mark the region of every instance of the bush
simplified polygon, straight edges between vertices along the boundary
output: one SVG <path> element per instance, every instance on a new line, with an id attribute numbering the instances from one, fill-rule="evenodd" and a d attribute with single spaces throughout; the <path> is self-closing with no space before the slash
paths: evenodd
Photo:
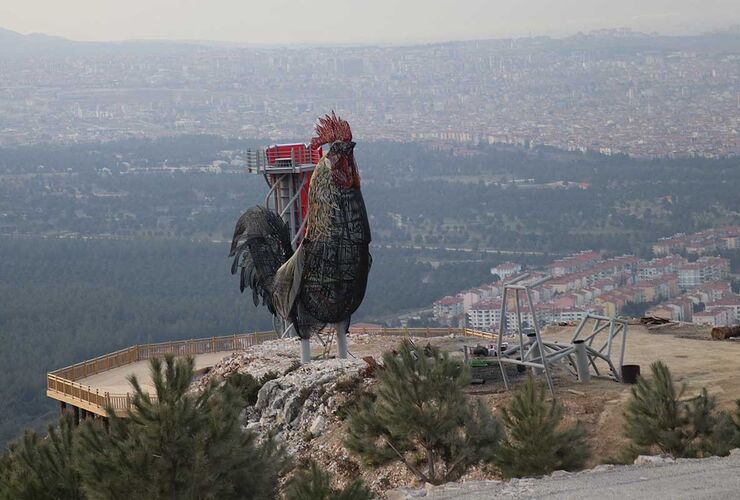
<path id="1" fill-rule="evenodd" d="M 316 463 L 312 461 L 309 467 L 298 471 L 289 482 L 286 488 L 285 496 L 286 500 L 369 500 L 373 498 L 372 492 L 364 486 L 363 482 L 358 479 L 352 482 L 343 489 L 338 489 L 332 488 L 329 476 L 324 472 L 320 468 Z"/>
<path id="2" fill-rule="evenodd" d="M 7 453 L 0 457 L 0 499 L 27 499 L 31 500 L 42 499 L 82 499 L 83 495 L 79 475 L 73 465 L 73 449 L 74 425 L 71 415 L 64 415 L 60 418 L 58 429 L 50 425 L 48 437 L 42 440 L 35 432 L 26 431 L 20 440 L 10 445 Z"/>
<path id="3" fill-rule="evenodd" d="M 353 375 L 349 376 L 346 376 L 338 380 L 335 384 L 335 389 L 337 393 L 351 394 L 355 393 L 360 387 L 362 383 L 362 378 L 358 375 Z"/>
<path id="4" fill-rule="evenodd" d="M 549 403 L 545 401 L 545 388 L 538 386 L 530 375 L 521 391 L 516 394 L 506 409 L 502 409 L 502 419 L 506 428 L 506 437 L 500 445 L 495 462 L 504 477 L 516 477 L 544 475 L 556 470 L 576 470 L 582 468 L 590 456 L 590 449 L 585 439 L 585 432 L 580 423 L 564 429 L 560 429 L 563 412 L 562 407 L 554 402 Z"/>
<path id="5" fill-rule="evenodd" d="M 242 431 L 240 415 L 245 403 L 237 389 L 228 383 L 219 388 L 211 386 L 198 394 L 188 393 L 193 374 L 193 360 L 167 356 L 164 361 L 151 359 L 151 377 L 156 396 L 156 401 L 143 390 L 135 377 L 130 378 L 133 391 L 132 408 L 125 419 L 119 418 L 109 409 L 109 432 L 98 421 L 80 426 L 77 442 L 78 463 L 85 490 L 92 498 L 119 498 L 124 491 L 126 497 L 155 498 L 275 498 L 279 474 L 285 470 L 286 463 L 282 451 L 270 441 L 258 443 L 254 433 Z"/>
<path id="6" fill-rule="evenodd" d="M 729 415 L 715 412 L 716 402 L 704 387 L 698 396 L 687 401 L 681 400 L 686 388 L 685 384 L 677 389 L 667 366 L 658 360 L 651 365 L 652 379 L 640 377 L 637 383 L 632 389 L 632 394 L 625 413 L 625 434 L 632 442 L 630 447 L 635 450 L 656 450 L 677 457 L 692 457 L 714 455 L 726 455 L 733 440 L 732 420 Z"/>
<path id="7" fill-rule="evenodd" d="M 256 403 L 259 390 L 263 387 L 266 382 L 277 378 L 281 375 L 274 371 L 269 371 L 258 379 L 248 373 L 235 373 L 228 377 L 226 384 L 229 384 L 237 389 L 247 404 L 251 406 Z"/>
<path id="8" fill-rule="evenodd" d="M 371 403 L 375 401 L 377 395 L 361 387 L 360 387 L 352 393 L 347 394 L 346 399 L 340 405 L 336 411 L 336 414 L 339 419 L 344 421 L 357 411 L 361 406 L 365 404 L 365 400 L 369 399 Z"/>
<path id="9" fill-rule="evenodd" d="M 387 352 L 383 354 L 384 369 L 379 372 L 376 400 L 366 397 L 360 400 L 350 415 L 345 446 L 370 466 L 399 460 L 422 481 L 437 484 L 458 479 L 471 465 L 492 460 L 500 437 L 500 424 L 480 402 L 470 407 L 462 390 L 469 385 L 469 374 L 466 367 L 449 359 L 448 355 L 434 348 L 419 350 L 410 340 L 404 340 L 399 346 L 397 354 Z"/>

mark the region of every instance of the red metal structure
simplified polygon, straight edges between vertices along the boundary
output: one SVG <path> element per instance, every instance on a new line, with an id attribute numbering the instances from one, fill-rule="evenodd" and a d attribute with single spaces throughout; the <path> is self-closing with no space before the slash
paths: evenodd
<path id="1" fill-rule="evenodd" d="M 248 151 L 247 156 L 248 167 L 250 172 L 263 175 L 270 189 L 265 199 L 265 206 L 279 214 L 289 227 L 291 234 L 291 242 L 294 249 L 298 247 L 305 232 L 307 217 L 309 184 L 313 172 L 323 153 L 321 146 L 314 147 L 309 144 L 300 143 L 270 145 L 261 151 Z"/>

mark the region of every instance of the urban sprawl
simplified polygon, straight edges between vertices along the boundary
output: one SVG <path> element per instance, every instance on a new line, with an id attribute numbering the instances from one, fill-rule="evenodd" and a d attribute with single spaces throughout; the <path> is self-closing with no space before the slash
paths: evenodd
<path id="1" fill-rule="evenodd" d="M 606 259 L 598 251 L 583 251 L 555 261 L 540 270 L 524 270 L 520 264 L 509 262 L 493 267 L 490 272 L 498 278 L 495 282 L 439 299 L 433 305 L 434 319 L 439 322 L 454 325 L 464 323 L 473 328 L 496 331 L 500 329 L 503 284 L 527 273 L 525 283 L 545 280 L 530 289 L 537 321 L 544 324 L 579 321 L 588 313 L 615 316 L 625 312 L 625 308 L 644 305 L 645 315 L 672 321 L 718 326 L 740 325 L 740 295 L 733 293 L 729 279 L 730 263 L 728 259 L 716 256 L 718 252 L 740 248 L 740 225 L 726 228 L 708 230 L 688 235 L 682 234 L 658 240 L 652 247 L 655 258 L 646 261 L 630 254 Z M 507 304 L 507 329 L 516 324 L 516 309 L 513 296 Z M 534 319 L 526 304 L 521 303 L 522 320 L 532 326 Z"/>
<path id="2" fill-rule="evenodd" d="M 399 47 L 249 48 L 182 46 L 166 54 L 155 48 L 133 54 L 100 50 L 62 57 L 30 56 L 0 59 L 0 145 L 46 142 L 68 143 L 188 134 L 218 133 L 224 136 L 284 140 L 305 138 L 316 116 L 331 109 L 351 118 L 354 132 L 365 140 L 376 140 L 543 145 L 574 151 L 596 151 L 604 154 L 625 153 L 638 157 L 736 155 L 740 150 L 740 58 L 736 34 L 716 35 L 690 43 L 621 30 L 610 30 L 557 40 L 544 37 L 515 40 L 494 40 Z"/>

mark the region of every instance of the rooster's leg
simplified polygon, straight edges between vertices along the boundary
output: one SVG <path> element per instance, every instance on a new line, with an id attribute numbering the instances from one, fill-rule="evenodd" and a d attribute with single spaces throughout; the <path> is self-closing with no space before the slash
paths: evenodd
<path id="1" fill-rule="evenodd" d="M 347 340 L 346 336 L 349 328 L 350 323 L 350 319 L 349 317 L 339 322 L 334 324 L 335 330 L 336 330 L 338 350 L 338 355 L 339 359 L 347 359 L 348 350 L 347 349 Z"/>
<path id="2" fill-rule="evenodd" d="M 310 339 L 306 338 L 301 338 L 301 363 L 304 364 L 311 362 L 311 352 Z"/>

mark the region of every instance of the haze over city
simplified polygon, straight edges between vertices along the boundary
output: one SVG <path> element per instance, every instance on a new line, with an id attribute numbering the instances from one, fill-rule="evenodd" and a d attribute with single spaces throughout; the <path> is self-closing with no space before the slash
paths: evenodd
<path id="1" fill-rule="evenodd" d="M 325 500 L 501 498 L 735 498 L 740 490 L 740 78 L 740 0 L 0 0 L 0 405 L 0 500 L 116 499 Z"/>
<path id="2" fill-rule="evenodd" d="M 30 0 L 26 1 L 10 0 L 0 4 L 0 19 L 3 27 L 23 33 L 39 32 L 78 40 L 101 41 L 136 39 L 207 40 L 254 44 L 397 43 L 531 36 L 536 35 L 566 36 L 581 31 L 611 28 L 623 28 L 663 34 L 692 34 L 740 24 L 740 5 L 735 0 L 625 0 L 558 0 L 495 1 L 487 0 L 375 0 L 275 0 L 267 2 L 235 0 L 133 0 L 124 2 L 109 0 Z"/>

